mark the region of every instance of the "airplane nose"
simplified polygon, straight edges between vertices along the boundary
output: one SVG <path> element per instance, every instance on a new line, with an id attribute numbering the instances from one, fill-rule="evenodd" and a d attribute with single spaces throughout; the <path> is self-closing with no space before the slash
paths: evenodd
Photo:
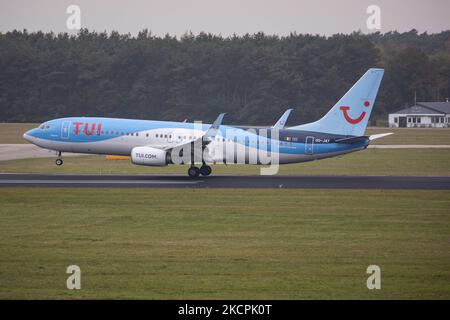
<path id="1" fill-rule="evenodd" d="M 28 141 L 31 142 L 31 131 L 33 130 L 30 130 L 28 131 L 23 134 L 23 138 Z"/>

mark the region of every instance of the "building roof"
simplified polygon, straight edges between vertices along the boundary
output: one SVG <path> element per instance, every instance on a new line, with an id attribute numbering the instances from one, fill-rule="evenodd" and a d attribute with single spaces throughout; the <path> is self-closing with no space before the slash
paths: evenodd
<path id="1" fill-rule="evenodd" d="M 423 114 L 434 114 L 439 115 L 446 114 L 450 114 L 450 102 L 417 102 L 416 105 L 394 112 L 393 114 L 416 114 L 414 115 Z"/>
<path id="2" fill-rule="evenodd" d="M 450 102 L 420 102 L 417 104 L 419 104 L 428 108 L 431 109 L 435 110 L 442 113 L 449 114 L 450 114 Z"/>
<path id="3" fill-rule="evenodd" d="M 395 112 L 392 113 L 395 114 L 435 114 L 439 115 L 443 113 L 441 112 L 437 112 L 439 111 L 433 110 L 419 105 L 415 105 Z"/>

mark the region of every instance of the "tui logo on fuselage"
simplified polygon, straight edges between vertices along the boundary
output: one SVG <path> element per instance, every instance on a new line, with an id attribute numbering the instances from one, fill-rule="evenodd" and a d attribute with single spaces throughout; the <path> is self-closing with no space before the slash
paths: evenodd
<path id="1" fill-rule="evenodd" d="M 97 136 L 101 136 L 101 130 L 102 124 L 100 123 L 96 124 L 96 123 L 80 122 L 73 122 L 74 128 L 74 134 L 76 135 L 80 134 L 80 130 L 83 130 L 84 135 L 90 136 L 94 135 L 95 132 Z M 82 128 L 84 129 L 80 129 L 80 127 Z"/>

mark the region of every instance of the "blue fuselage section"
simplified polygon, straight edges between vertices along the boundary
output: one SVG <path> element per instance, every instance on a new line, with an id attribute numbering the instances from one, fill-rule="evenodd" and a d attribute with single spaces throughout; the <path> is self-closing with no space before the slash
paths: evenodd
<path id="1" fill-rule="evenodd" d="M 25 139 L 41 147 L 62 152 L 70 152 L 100 154 L 130 155 L 132 148 L 145 146 L 165 150 L 191 142 L 202 137 L 211 125 L 207 124 L 161 121 L 106 118 L 94 117 L 73 117 L 52 120 L 44 123 L 38 127 L 29 131 L 24 134 Z M 232 146 L 237 150 L 254 150 L 275 151 L 274 146 L 276 146 L 276 151 L 280 156 L 280 163 L 287 163 L 307 161 L 329 157 L 363 149 L 368 146 L 369 140 L 365 138 L 344 143 L 349 136 L 299 130 L 285 129 L 256 128 L 221 125 L 217 133 L 209 142 L 208 147 L 212 150 L 219 145 L 227 144 Z"/>

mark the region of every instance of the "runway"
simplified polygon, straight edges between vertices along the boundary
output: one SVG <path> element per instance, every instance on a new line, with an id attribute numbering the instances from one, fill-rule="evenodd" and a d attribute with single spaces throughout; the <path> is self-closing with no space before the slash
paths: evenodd
<path id="1" fill-rule="evenodd" d="M 56 158 L 57 152 L 41 148 L 37 146 L 30 144 L 0 144 L 0 161 L 14 160 L 23 159 L 46 158 Z M 86 156 L 86 154 L 68 153 L 64 153 L 64 157 L 69 156 Z"/>
<path id="2" fill-rule="evenodd" d="M 170 175 L 166 176 L 150 175 L 58 175 L 36 174 L 0 174 L 0 187 L 33 187 L 98 188 L 290 188 L 305 189 L 309 188 L 318 189 L 419 189 L 450 190 L 450 177 L 396 176 L 307 176 L 295 175 L 283 176 L 279 175 L 269 176 L 244 176 L 218 175 L 193 179 L 183 175 Z"/>

